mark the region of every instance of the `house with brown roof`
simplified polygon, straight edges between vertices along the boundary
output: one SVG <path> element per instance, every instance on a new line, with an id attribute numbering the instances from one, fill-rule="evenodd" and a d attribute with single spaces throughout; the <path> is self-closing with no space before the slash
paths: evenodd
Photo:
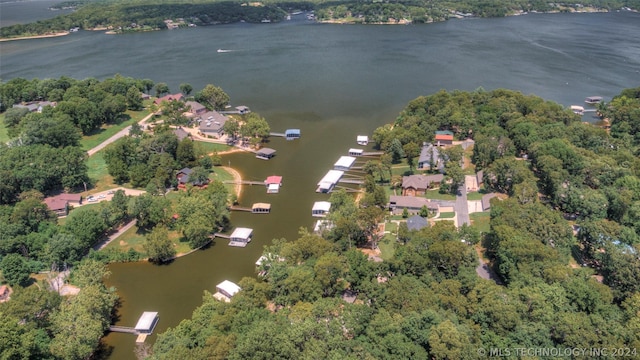
<path id="1" fill-rule="evenodd" d="M 436 131 L 434 141 L 436 146 L 440 146 L 451 145 L 453 144 L 454 137 L 452 132 L 450 131 Z"/>
<path id="2" fill-rule="evenodd" d="M 82 196 L 79 194 L 68 194 L 64 193 L 54 196 L 45 198 L 43 202 L 47 205 L 48 209 L 54 212 L 59 216 L 64 216 L 68 215 L 69 205 L 82 205 Z"/>
<path id="3" fill-rule="evenodd" d="M 433 186 L 442 182 L 444 178 L 444 174 L 437 174 L 433 175 L 412 175 L 403 177 L 402 188 L 402 194 L 405 196 L 421 196 L 425 194 L 427 189 L 432 188 Z"/>
<path id="4" fill-rule="evenodd" d="M 435 202 L 430 201 L 425 198 L 409 196 L 403 196 L 391 195 L 389 201 L 388 208 L 395 214 L 401 214 L 405 208 L 411 214 L 417 214 L 425 205 L 430 212 L 439 212 L 439 204 Z"/>
<path id="5" fill-rule="evenodd" d="M 207 112 L 207 108 L 203 105 L 198 102 L 194 101 L 188 101 L 184 104 L 186 104 L 186 108 L 188 112 L 194 116 L 198 116 L 203 114 Z"/>
<path id="6" fill-rule="evenodd" d="M 208 185 L 208 180 L 203 181 L 199 181 L 195 180 L 191 177 L 193 170 L 189 168 L 183 168 L 177 172 L 176 177 L 178 181 L 178 189 L 186 189 L 187 184 L 190 184 L 196 187 L 202 188 L 206 188 Z"/>
<path id="7" fill-rule="evenodd" d="M 176 94 L 172 94 L 166 95 L 160 98 L 158 98 L 154 100 L 154 104 L 159 105 L 163 102 L 166 101 L 168 102 L 176 100 L 177 101 L 183 101 L 184 97 L 182 93 L 178 93 Z"/>

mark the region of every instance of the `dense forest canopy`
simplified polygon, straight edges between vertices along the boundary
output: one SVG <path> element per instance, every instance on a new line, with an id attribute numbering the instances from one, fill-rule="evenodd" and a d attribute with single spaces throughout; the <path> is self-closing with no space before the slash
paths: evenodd
<path id="1" fill-rule="evenodd" d="M 278 22 L 284 20 L 288 12 L 308 10 L 314 10 L 318 21 L 364 23 L 422 23 L 447 20 L 448 18 L 462 16 L 499 17 L 531 11 L 552 12 L 582 11 L 586 8 L 605 11 L 627 7 L 634 9 L 640 9 L 640 0 L 585 0 L 578 3 L 570 2 L 553 2 L 514 0 L 465 1 L 431 0 L 371 1 L 286 1 L 270 0 L 255 2 L 196 0 L 192 1 L 168 0 L 143 0 L 131 1 L 114 0 L 110 1 L 77 1 L 60 3 L 56 8 L 75 8 L 73 13 L 28 24 L 21 24 L 0 28 L 0 37 L 10 37 L 34 35 L 63 31 L 77 27 L 83 29 L 108 29 L 115 32 L 138 31 L 147 31 L 167 28 L 166 19 L 175 22 L 170 26 L 208 25 L 244 21 L 253 23 L 266 22 Z"/>

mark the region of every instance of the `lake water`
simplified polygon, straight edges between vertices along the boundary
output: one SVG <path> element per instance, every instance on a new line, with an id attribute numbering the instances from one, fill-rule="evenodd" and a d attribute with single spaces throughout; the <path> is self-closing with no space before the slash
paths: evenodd
<path id="1" fill-rule="evenodd" d="M 156 333 L 175 326 L 201 303 L 204 290 L 214 291 L 215 285 L 225 279 L 236 282 L 245 276 L 255 276 L 254 263 L 273 238 L 296 239 L 299 227 L 312 227 L 311 207 L 314 201 L 329 198 L 315 193 L 316 183 L 350 147 L 356 147 L 356 135 L 371 134 L 376 127 L 392 121 L 409 100 L 441 90 L 462 90 L 510 88 L 567 105 L 582 104 L 586 96 L 599 95 L 608 100 L 622 89 L 640 85 L 640 14 L 622 12 L 605 14 L 542 14 L 496 19 L 466 19 L 426 25 L 380 26 L 326 25 L 308 22 L 301 16 L 280 24 L 238 24 L 115 36 L 96 32 L 82 31 L 65 37 L 0 43 L 0 79 L 5 80 L 16 77 L 54 78 L 64 75 L 76 78 L 95 77 L 101 79 L 117 74 L 167 83 L 175 93 L 180 83 L 190 83 L 197 91 L 210 83 L 220 86 L 230 94 L 233 105 L 246 105 L 266 118 L 275 132 L 295 127 L 302 129 L 302 138 L 294 142 L 274 138 L 268 146 L 277 149 L 277 156 L 269 161 L 259 160 L 248 154 L 235 154 L 224 157 L 224 163 L 236 168 L 249 180 L 262 180 L 269 175 L 282 175 L 284 184 L 279 194 L 267 195 L 263 187 L 245 187 L 240 201 L 243 206 L 258 202 L 272 202 L 272 214 L 233 213 L 232 225 L 254 228 L 254 239 L 247 248 L 229 248 L 224 241 L 218 241 L 210 248 L 182 258 L 167 266 L 158 266 L 142 263 L 112 265 L 109 283 L 117 288 L 123 302 L 118 325 L 132 326 L 143 311 L 159 311 L 160 319 Z M 109 334 L 106 339 L 113 359 L 133 359 L 134 337 L 126 334 Z M 233 50 L 218 54 L 217 49 Z"/>

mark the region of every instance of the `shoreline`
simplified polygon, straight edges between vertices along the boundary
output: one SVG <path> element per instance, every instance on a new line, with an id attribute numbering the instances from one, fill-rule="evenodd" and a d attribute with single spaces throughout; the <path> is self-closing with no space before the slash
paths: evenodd
<path id="1" fill-rule="evenodd" d="M 52 34 L 37 35 L 31 36 L 22 37 L 8 38 L 0 38 L 0 42 L 14 41 L 21 40 L 35 39 L 48 38 L 65 36 L 70 34 L 70 32 L 66 31 L 64 32 L 60 32 Z"/>

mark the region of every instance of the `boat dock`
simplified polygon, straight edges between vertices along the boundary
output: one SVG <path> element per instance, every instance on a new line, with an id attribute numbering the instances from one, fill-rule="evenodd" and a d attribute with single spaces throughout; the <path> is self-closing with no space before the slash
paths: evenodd
<path id="1" fill-rule="evenodd" d="M 233 206 L 229 207 L 229 210 L 234 211 L 239 211 L 250 212 L 256 214 L 266 214 L 270 213 L 271 208 L 271 204 L 267 203 L 254 203 L 250 209 L 249 207 Z"/>
<path id="2" fill-rule="evenodd" d="M 301 133 L 300 129 L 287 129 L 284 133 L 276 132 L 270 132 L 269 134 L 270 136 L 279 137 L 283 137 L 289 140 L 299 139 L 301 137 Z"/>
<path id="3" fill-rule="evenodd" d="M 338 183 L 353 184 L 361 185 L 364 184 L 364 180 L 360 179 L 350 178 L 341 178 L 338 182 Z"/>
<path id="4" fill-rule="evenodd" d="M 159 319 L 158 312 L 143 312 L 138 321 L 135 327 L 116 326 L 116 325 L 109 326 L 109 331 L 113 332 L 133 334 L 133 335 L 137 335 L 136 343 L 144 343 L 147 336 L 151 334 L 155 328 Z"/>

